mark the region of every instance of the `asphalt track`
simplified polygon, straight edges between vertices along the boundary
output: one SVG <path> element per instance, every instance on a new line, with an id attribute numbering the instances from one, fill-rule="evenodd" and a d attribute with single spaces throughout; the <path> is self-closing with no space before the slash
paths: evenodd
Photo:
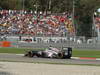
<path id="1" fill-rule="evenodd" d="M 52 63 L 57 64 L 82 64 L 89 65 L 87 64 L 92 65 L 100 65 L 100 60 L 89 60 L 75 59 L 58 59 L 44 58 L 38 58 L 36 57 L 32 58 L 24 57 L 23 55 L 11 54 L 4 53 L 0 53 L 0 61 L 10 61 L 8 62 L 12 61 L 21 62 L 36 63 L 50 63 L 54 64 Z"/>

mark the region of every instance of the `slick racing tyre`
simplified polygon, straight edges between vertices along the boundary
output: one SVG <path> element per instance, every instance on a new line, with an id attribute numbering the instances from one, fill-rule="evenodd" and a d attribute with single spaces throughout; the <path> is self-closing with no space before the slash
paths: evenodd
<path id="1" fill-rule="evenodd" d="M 58 52 L 58 57 L 56 58 L 62 59 L 63 57 L 63 53 L 61 51 L 59 54 Z"/>

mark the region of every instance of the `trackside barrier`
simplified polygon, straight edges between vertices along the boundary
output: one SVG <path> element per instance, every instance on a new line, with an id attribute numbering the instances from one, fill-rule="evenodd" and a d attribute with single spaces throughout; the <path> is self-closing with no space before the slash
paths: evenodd
<path id="1" fill-rule="evenodd" d="M 62 46 L 67 47 L 71 47 L 75 49 L 89 49 L 94 50 L 95 49 L 100 50 L 100 44 L 96 43 L 98 44 L 88 44 L 82 43 L 84 44 L 78 44 L 70 42 L 69 44 L 69 42 L 63 43 L 33 43 L 27 42 L 23 42 L 17 41 L 19 42 L 5 41 L 0 41 L 0 47 L 10 47 L 23 48 L 46 48 L 51 45 L 58 48 L 61 48 Z"/>
<path id="2" fill-rule="evenodd" d="M 59 48 L 64 47 L 71 47 L 75 49 L 84 49 L 82 50 L 86 49 L 93 50 L 95 49 L 100 50 L 100 44 L 95 44 L 97 45 L 91 44 L 79 44 L 81 45 L 72 43 L 71 45 L 71 42 L 69 46 L 69 43 L 30 43 L 16 42 L 11 42 L 11 47 L 22 48 L 46 48 L 51 45 L 52 46 Z"/>

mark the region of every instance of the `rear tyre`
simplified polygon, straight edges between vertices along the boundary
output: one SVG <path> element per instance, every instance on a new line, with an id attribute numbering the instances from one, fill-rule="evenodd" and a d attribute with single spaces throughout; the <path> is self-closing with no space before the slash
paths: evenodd
<path id="1" fill-rule="evenodd" d="M 58 58 L 61 59 L 63 58 L 63 53 L 58 53 Z"/>

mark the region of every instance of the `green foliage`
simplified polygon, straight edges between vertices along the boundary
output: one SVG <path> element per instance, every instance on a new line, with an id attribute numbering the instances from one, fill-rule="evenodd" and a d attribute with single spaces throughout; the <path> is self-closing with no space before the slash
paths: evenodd
<path id="1" fill-rule="evenodd" d="M 72 0 L 52 0 L 51 11 L 54 12 L 67 12 L 65 11 L 71 12 L 72 10 Z"/>
<path id="2" fill-rule="evenodd" d="M 21 3 L 20 5 L 21 1 L 19 0 L 0 0 L 0 7 L 3 9 L 21 9 Z"/>
<path id="3" fill-rule="evenodd" d="M 36 4 L 37 6 L 37 10 L 40 11 L 46 11 L 59 12 L 70 11 L 71 13 L 72 9 L 72 0 L 0 0 L 0 7 L 4 9 L 23 9 L 23 5 L 24 7 L 24 9 L 29 10 L 36 10 Z"/>
<path id="4" fill-rule="evenodd" d="M 93 16 L 94 12 L 97 8 L 98 7 L 100 6 L 99 4 L 100 2 L 99 0 L 74 0 L 75 6 L 75 10 L 74 15 L 75 19 L 74 17 L 75 21 L 76 35 L 81 36 L 86 36 L 84 37 L 89 38 L 93 36 L 94 36 L 93 33 L 94 30 L 92 29 L 93 27 Z"/>

